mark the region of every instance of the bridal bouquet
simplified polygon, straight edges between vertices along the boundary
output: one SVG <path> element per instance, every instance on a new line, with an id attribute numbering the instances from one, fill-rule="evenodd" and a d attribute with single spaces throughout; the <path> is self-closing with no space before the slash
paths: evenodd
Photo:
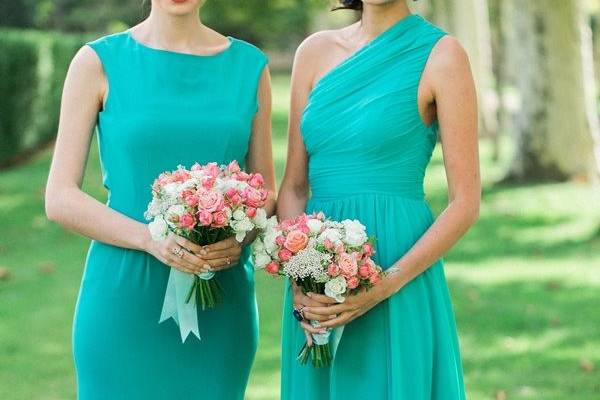
<path id="1" fill-rule="evenodd" d="M 240 242 L 255 228 L 264 228 L 267 223 L 267 215 L 264 208 L 267 196 L 263 178 L 260 174 L 250 174 L 241 170 L 238 164 L 235 160 L 227 165 L 219 166 L 215 163 L 203 165 L 196 163 L 189 170 L 180 165 L 175 171 L 161 173 L 152 185 L 152 200 L 149 204 L 145 216 L 150 222 L 148 227 L 154 240 L 162 240 L 171 232 L 184 237 L 199 245 L 208 245 L 233 236 Z M 180 326 L 183 341 L 191 330 L 199 337 L 197 324 L 196 305 L 200 306 L 203 310 L 214 307 L 218 301 L 219 287 L 214 277 L 214 272 L 191 275 L 171 268 L 160 322 L 172 317 Z"/>
<path id="2" fill-rule="evenodd" d="M 381 268 L 375 264 L 371 258 L 374 252 L 373 239 L 368 238 L 365 227 L 358 220 L 346 220 L 339 222 L 327 219 L 323 213 L 316 213 L 311 215 L 301 215 L 294 219 L 286 220 L 278 223 L 275 217 L 270 218 L 265 229 L 254 242 L 254 254 L 255 266 L 274 276 L 282 275 L 291 278 L 305 293 L 310 292 L 326 295 L 342 303 L 347 296 L 355 294 L 364 289 L 368 289 L 379 282 L 383 273 Z M 332 357 L 330 338 L 331 331 L 320 334 L 312 334 L 314 345 L 309 347 L 305 342 L 297 358 L 303 365 L 311 358 L 313 366 L 318 367 L 330 365 Z M 304 319 L 301 310 L 294 310 L 294 316 L 299 320 Z M 310 321 L 311 325 L 318 327 L 318 321 Z"/>

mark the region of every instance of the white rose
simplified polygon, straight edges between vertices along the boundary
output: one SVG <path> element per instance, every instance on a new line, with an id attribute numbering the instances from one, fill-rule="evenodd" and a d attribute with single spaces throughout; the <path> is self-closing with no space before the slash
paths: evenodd
<path id="1" fill-rule="evenodd" d="M 347 286 L 345 278 L 341 276 L 332 279 L 325 283 L 325 289 L 324 291 L 326 295 L 334 299 L 340 303 L 344 302 L 345 298 L 342 294 L 346 293 Z"/>
<path id="2" fill-rule="evenodd" d="M 244 239 L 246 236 L 247 232 L 252 230 L 253 228 L 254 230 L 254 224 L 250 221 L 251 220 L 247 217 L 243 219 L 235 222 L 231 225 L 233 229 L 236 234 L 236 240 L 241 243 Z"/>
<path id="3" fill-rule="evenodd" d="M 256 211 L 256 215 L 253 219 L 254 222 L 258 228 L 262 229 L 266 228 L 267 224 L 267 217 L 266 210 L 262 208 L 258 208 Z"/>
<path id="4" fill-rule="evenodd" d="M 276 230 L 269 230 L 265 233 L 264 238 L 264 245 L 266 250 L 270 255 L 278 249 L 278 246 L 276 242 L 276 238 L 281 234 L 281 232 Z"/>
<path id="5" fill-rule="evenodd" d="M 171 198 L 176 197 L 178 194 L 179 183 L 173 182 L 167 184 L 163 186 L 163 190 L 166 195 Z"/>
<path id="6" fill-rule="evenodd" d="M 339 231 L 340 230 L 328 228 L 323 232 L 319 235 L 318 239 L 319 243 L 323 243 L 326 239 L 330 241 L 335 245 L 339 244 L 341 241 L 341 235 Z"/>
<path id="7" fill-rule="evenodd" d="M 238 221 L 243 219 L 247 216 L 246 215 L 241 209 L 236 209 L 233 213 L 233 218 Z"/>
<path id="8" fill-rule="evenodd" d="M 165 220 L 161 216 L 157 216 L 153 221 L 148 224 L 148 228 L 150 232 L 153 239 L 154 240 L 158 241 L 166 238 L 168 231 L 168 226 Z"/>
<path id="9" fill-rule="evenodd" d="M 366 227 L 356 220 L 345 220 L 343 222 L 345 233 L 344 242 L 349 245 L 353 247 L 357 247 L 363 245 L 368 239 L 365 231 Z"/>
<path id="10" fill-rule="evenodd" d="M 181 217 L 186 211 L 184 206 L 180 204 L 176 204 L 169 207 L 167 211 L 167 214 L 171 216 L 175 216 Z"/>
<path id="11" fill-rule="evenodd" d="M 265 253 L 264 252 L 260 252 L 257 254 L 255 254 L 254 263 L 256 269 L 264 268 L 265 266 L 271 262 L 271 257 Z"/>
<path id="12" fill-rule="evenodd" d="M 308 220 L 306 224 L 310 230 L 311 233 L 319 233 L 321 230 L 323 226 L 323 222 L 317 219 L 308 219 Z"/>

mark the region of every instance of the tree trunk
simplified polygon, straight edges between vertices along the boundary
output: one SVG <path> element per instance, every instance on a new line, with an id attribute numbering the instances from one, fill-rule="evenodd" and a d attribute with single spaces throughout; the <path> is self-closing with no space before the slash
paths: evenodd
<path id="1" fill-rule="evenodd" d="M 468 53 L 477 88 L 479 108 L 479 131 L 482 136 L 494 138 L 495 145 L 494 153 L 498 154 L 498 96 L 493 73 L 491 38 L 488 5 L 488 0 L 431 0 L 431 14 L 434 22 L 441 26 L 450 33 L 456 36 Z"/>
<path id="2" fill-rule="evenodd" d="M 591 32 L 586 22 L 582 0 L 533 0 L 525 2 L 517 0 L 503 0 L 502 5 L 506 8 L 503 20 L 509 52 L 507 57 L 514 67 L 516 83 L 520 97 L 520 105 L 515 120 L 516 152 L 504 182 L 561 181 L 574 178 L 596 179 L 599 169 L 599 126 L 595 98 L 595 82 L 593 70 Z"/>

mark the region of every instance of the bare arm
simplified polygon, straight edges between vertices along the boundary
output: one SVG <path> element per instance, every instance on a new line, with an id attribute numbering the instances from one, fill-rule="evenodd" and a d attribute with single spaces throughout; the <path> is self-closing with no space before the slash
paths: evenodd
<path id="1" fill-rule="evenodd" d="M 448 184 L 449 204 L 425 233 L 401 259 L 393 265 L 393 273 L 386 282 L 387 290 L 393 294 L 421 273 L 452 248 L 478 218 L 481 188 L 479 167 L 476 94 L 468 58 L 462 47 L 452 37 L 445 37 L 434 49 L 423 76 L 425 91 L 429 91 L 435 101 L 437 116 L 440 126 L 441 139 L 444 162 Z"/>
<path id="2" fill-rule="evenodd" d="M 253 123 L 253 130 L 249 146 L 247 158 L 247 163 L 249 171 L 259 173 L 264 177 L 265 183 L 265 189 L 268 190 L 269 195 L 266 206 L 268 215 L 272 215 L 275 211 L 276 191 L 275 175 L 272 152 L 272 137 L 271 114 L 272 109 L 271 92 L 271 81 L 269 69 L 265 67 L 262 73 L 258 91 L 259 105 L 259 109 Z"/>
<path id="3" fill-rule="evenodd" d="M 308 38 L 297 50 L 292 71 L 290 110 L 288 132 L 288 147 L 286 167 L 284 176 L 279 193 L 277 212 L 279 219 L 285 219 L 297 216 L 304 212 L 309 192 L 307 172 L 308 164 L 308 158 L 300 130 L 300 120 L 313 84 L 313 78 L 311 57 L 314 51 Z"/>
<path id="4" fill-rule="evenodd" d="M 71 230 L 93 239 L 124 248 L 147 251 L 166 264 L 187 272 L 201 272 L 206 263 L 187 251 L 182 259 L 174 257 L 173 248 L 178 245 L 193 251 L 200 251 L 198 247 L 184 239 L 173 235 L 166 240 L 159 242 L 152 241 L 146 225 L 130 218 L 106 206 L 81 190 L 81 186 L 93 130 L 107 90 L 106 80 L 99 58 L 91 48 L 84 46 L 75 56 L 69 68 L 63 90 L 58 133 L 45 194 L 45 205 L 48 218 Z"/>
<path id="5" fill-rule="evenodd" d="M 276 194 L 276 187 L 272 153 L 271 134 L 271 83 L 269 70 L 266 66 L 262 73 L 258 89 L 259 109 L 254 119 L 252 133 L 246 160 L 249 172 L 259 173 L 264 177 L 266 190 L 268 190 L 268 197 L 266 206 L 267 214 L 271 215 L 275 212 Z M 241 254 L 241 246 L 234 238 L 230 238 L 208 246 L 200 253 L 203 258 L 211 262 L 215 270 L 222 269 L 235 265 Z M 256 232 L 250 232 L 244 241 L 245 245 L 255 240 Z"/>
<path id="6" fill-rule="evenodd" d="M 419 99 L 419 104 L 435 102 L 435 109 L 441 130 L 442 147 L 449 191 L 449 204 L 424 234 L 405 255 L 400 258 L 389 270 L 390 274 L 371 290 L 347 298 L 343 304 L 327 307 L 308 307 L 305 313 L 327 316 L 333 314 L 339 314 L 339 316 L 322 323 L 322 327 L 331 327 L 345 324 L 363 314 L 379 302 L 395 293 L 428 268 L 454 245 L 477 219 L 479 211 L 480 193 L 480 183 L 478 151 L 476 94 L 467 55 L 459 44 L 452 37 L 444 37 L 435 47 L 424 73 Z"/>

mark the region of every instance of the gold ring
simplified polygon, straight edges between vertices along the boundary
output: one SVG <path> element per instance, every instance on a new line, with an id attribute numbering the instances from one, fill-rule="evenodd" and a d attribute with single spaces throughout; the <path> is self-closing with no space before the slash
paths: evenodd
<path id="1" fill-rule="evenodd" d="M 184 254 L 184 251 L 182 247 L 175 247 L 177 248 L 173 248 L 172 253 L 178 257 L 181 258 L 183 258 Z"/>

